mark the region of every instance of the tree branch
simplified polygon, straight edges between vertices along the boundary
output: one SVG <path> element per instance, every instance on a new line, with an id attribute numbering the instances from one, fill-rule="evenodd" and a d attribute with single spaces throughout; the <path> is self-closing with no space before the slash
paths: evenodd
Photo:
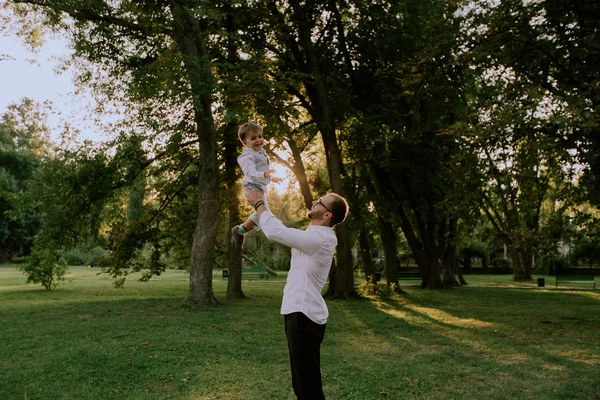
<path id="1" fill-rule="evenodd" d="M 42 7 L 65 13 L 79 21 L 86 21 L 111 25 L 116 26 L 140 33 L 145 37 L 149 37 L 157 33 L 171 35 L 173 31 L 160 24 L 141 24 L 134 21 L 112 15 L 111 11 L 106 15 L 102 15 L 83 4 L 70 7 L 54 0 L 12 0 L 18 4 L 28 4 Z M 112 10 L 109 5 L 104 2 L 102 4 L 106 10 Z"/>

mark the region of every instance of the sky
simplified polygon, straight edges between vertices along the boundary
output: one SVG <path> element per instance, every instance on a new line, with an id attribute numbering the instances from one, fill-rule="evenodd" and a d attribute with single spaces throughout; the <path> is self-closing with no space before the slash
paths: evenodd
<path id="1" fill-rule="evenodd" d="M 49 113 L 47 124 L 51 130 L 52 137 L 57 143 L 65 121 L 82 132 L 81 138 L 99 142 L 105 138 L 94 129 L 93 124 L 85 119 L 90 113 L 85 109 L 86 105 L 93 104 L 93 99 L 84 95 L 75 95 L 76 88 L 73 83 L 73 73 L 68 70 L 59 74 L 54 71 L 60 64 L 59 59 L 70 54 L 67 40 L 46 38 L 46 43 L 35 53 L 26 48 L 17 38 L 0 36 L 0 115 L 6 111 L 9 104 L 18 103 L 25 96 L 41 103 L 48 101 L 52 103 L 53 112 Z M 291 176 L 284 166 L 273 162 L 277 176 L 284 178 L 284 182 L 280 184 L 274 184 L 275 190 L 282 194 L 290 183 L 289 178 Z"/>
<path id="2" fill-rule="evenodd" d="M 46 43 L 35 53 L 26 48 L 17 38 L 13 37 L 0 36 L 0 114 L 3 114 L 10 103 L 19 103 L 23 97 L 28 97 L 40 103 L 51 101 L 54 112 L 49 114 L 47 124 L 52 131 L 52 137 L 57 139 L 62 127 L 66 121 L 72 126 L 81 130 L 85 139 L 100 140 L 89 122 L 85 122 L 85 116 L 90 114 L 84 109 L 87 104 L 93 103 L 92 99 L 83 95 L 75 96 L 75 89 L 72 72 L 68 70 L 58 75 L 54 70 L 60 65 L 59 58 L 70 55 L 67 40 L 46 38 Z"/>

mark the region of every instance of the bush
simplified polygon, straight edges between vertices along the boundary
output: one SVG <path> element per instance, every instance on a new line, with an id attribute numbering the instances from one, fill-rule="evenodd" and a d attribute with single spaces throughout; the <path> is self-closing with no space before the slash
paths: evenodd
<path id="1" fill-rule="evenodd" d="M 72 249 L 68 251 L 63 252 L 61 255 L 65 261 L 69 266 L 77 266 L 88 265 L 87 262 L 88 256 L 83 248 L 78 247 Z"/>
<path id="2" fill-rule="evenodd" d="M 360 296 L 364 297 L 374 295 L 380 295 L 381 291 L 378 284 L 371 278 L 368 281 L 364 280 L 359 283 L 357 287 L 357 292 Z"/>
<path id="3" fill-rule="evenodd" d="M 64 258 L 60 257 L 56 251 L 45 248 L 34 248 L 31 255 L 27 259 L 27 263 L 20 268 L 23 273 L 27 275 L 27 279 L 26 283 L 42 284 L 42 286 L 48 290 L 52 290 L 56 288 L 60 282 L 64 281 L 64 276 L 68 271 L 67 264 Z"/>
<path id="4" fill-rule="evenodd" d="M 552 255 L 545 255 L 539 258 L 535 265 L 535 271 L 540 274 L 548 275 L 552 275 L 563 274 L 568 265 L 565 257 L 561 255 Z"/>
<path id="5" fill-rule="evenodd" d="M 509 274 L 513 272 L 512 264 L 512 260 L 503 258 L 496 258 L 492 260 L 491 264 L 490 273 L 493 274 Z"/>
<path id="6" fill-rule="evenodd" d="M 358 284 L 357 288 L 357 292 L 360 296 L 364 297 L 369 296 L 376 296 L 382 299 L 388 298 L 395 294 L 398 287 L 393 283 L 389 287 L 386 285 L 380 285 L 373 281 L 372 277 L 371 279 L 362 281 Z"/>
<path id="7" fill-rule="evenodd" d="M 109 256 L 109 251 L 99 246 L 93 248 L 88 252 L 89 256 L 88 264 L 87 265 L 94 267 L 98 265 L 99 261 L 103 259 L 104 258 Z"/>
<path id="8" fill-rule="evenodd" d="M 72 266 L 79 266 L 83 265 L 96 266 L 100 260 L 108 256 L 109 252 L 101 247 L 97 246 L 93 248 L 88 250 L 78 247 L 69 250 L 62 253 L 62 257 L 66 260 L 67 265 Z"/>
<path id="9" fill-rule="evenodd" d="M 576 242 L 571 252 L 571 259 L 574 264 L 580 264 L 584 263 L 591 268 L 593 265 L 598 263 L 600 259 L 600 243 L 591 239 L 587 237 L 585 237 Z"/>

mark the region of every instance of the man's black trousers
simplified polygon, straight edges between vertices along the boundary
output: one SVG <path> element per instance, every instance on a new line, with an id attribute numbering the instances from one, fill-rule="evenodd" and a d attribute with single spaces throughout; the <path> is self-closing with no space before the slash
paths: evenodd
<path id="1" fill-rule="evenodd" d="M 301 312 L 296 312 L 284 315 L 285 332 L 288 344 L 292 377 L 293 388 L 298 400 L 318 400 L 325 399 L 322 388 L 322 384 L 320 366 L 320 346 L 324 337 L 326 324 L 320 325 L 314 322 Z"/>

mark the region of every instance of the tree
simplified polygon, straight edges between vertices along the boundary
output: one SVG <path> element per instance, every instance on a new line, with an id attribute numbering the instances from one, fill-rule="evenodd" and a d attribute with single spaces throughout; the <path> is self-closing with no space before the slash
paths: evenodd
<path id="1" fill-rule="evenodd" d="M 576 264 L 584 262 L 592 269 L 593 265 L 600 263 L 600 243 L 596 240 L 592 239 L 588 237 L 584 237 L 577 241 L 574 247 L 570 253 L 570 259 L 572 263 Z"/>
<path id="2" fill-rule="evenodd" d="M 334 86 L 336 70 L 330 63 L 334 47 L 331 26 L 323 21 L 321 16 L 329 13 L 328 8 L 330 4 L 311 1 L 302 4 L 295 0 L 278 3 L 268 1 L 254 3 L 249 9 L 251 15 L 261 15 L 266 19 L 248 31 L 248 35 L 243 39 L 257 59 L 263 60 L 267 50 L 267 59 L 274 60 L 268 63 L 270 76 L 293 97 L 308 114 L 319 130 L 326 153 L 329 182 L 332 190 L 346 197 L 346 190 L 342 184 L 343 166 L 336 131 L 340 126 L 333 104 L 341 97 L 334 93 L 338 89 Z M 332 268 L 327 296 L 337 298 L 346 298 L 355 296 L 352 270 L 352 259 L 350 238 L 346 227 L 343 223 L 337 227 L 338 245 L 335 265 Z M 313 31 L 318 31 L 318 39 L 311 35 Z"/>
<path id="3" fill-rule="evenodd" d="M 186 126 L 195 137 L 199 152 L 198 163 L 198 209 L 190 262 L 190 284 L 188 302 L 209 304 L 216 303 L 212 290 L 213 249 L 216 241 L 218 206 L 218 175 L 215 125 L 212 113 L 214 84 L 207 47 L 209 14 L 203 14 L 198 2 L 181 0 L 175 0 L 159 5 L 155 1 L 108 3 L 101 0 L 68 2 L 39 0 L 25 1 L 18 0 L 17 3 L 26 3 L 41 6 L 48 24 L 57 30 L 64 27 L 63 16 L 67 15 L 74 21 L 70 30 L 77 56 L 93 63 L 105 63 L 113 77 L 126 81 L 125 91 L 129 92 L 130 98 L 150 103 L 160 95 L 168 94 L 170 89 L 179 90 L 173 94 L 179 99 L 184 98 L 191 106 L 192 124 Z M 172 76 L 160 69 L 150 77 L 143 75 L 150 67 L 163 68 L 165 55 L 170 60 L 179 59 L 181 67 L 175 69 L 177 80 L 167 85 L 168 89 L 146 88 L 148 80 L 163 82 Z M 113 86 L 112 91 L 117 93 L 117 88 Z"/>
<path id="4" fill-rule="evenodd" d="M 451 268 L 442 262 L 453 259 L 445 253 L 455 251 L 448 245 L 453 239 L 453 220 L 459 217 L 446 201 L 453 192 L 458 171 L 451 169 L 448 161 L 457 151 L 457 144 L 442 132 L 454 122 L 464 104 L 461 98 L 462 76 L 455 58 L 457 26 L 450 16 L 453 11 L 451 4 L 435 2 L 401 2 L 386 4 L 373 4 L 369 2 L 358 2 L 351 19 L 357 22 L 348 28 L 346 47 L 343 51 L 353 90 L 352 105 L 355 115 L 346 125 L 350 158 L 364 167 L 367 182 L 371 182 L 370 196 L 378 213 L 389 217 L 394 216 L 411 249 L 423 278 L 422 287 L 440 288 L 445 286 L 441 279 L 442 267 Z M 454 273 L 451 269 L 449 275 L 454 279 Z"/>
<path id="5" fill-rule="evenodd" d="M 597 203 L 600 195 L 598 184 L 598 166 L 599 142 L 597 138 L 599 97 L 596 83 L 599 78 L 596 65 L 600 58 L 600 46 L 595 38 L 599 25 L 600 5 L 597 1 L 585 2 L 577 0 L 558 1 L 554 0 L 521 2 L 512 0 L 498 3 L 481 3 L 467 15 L 464 26 L 469 27 L 464 48 L 469 50 L 467 57 L 486 66 L 493 65 L 505 67 L 524 77 L 535 86 L 543 88 L 556 102 L 564 104 L 562 115 L 566 129 L 549 129 L 544 133 L 575 153 L 574 162 L 588 166 L 579 182 L 585 189 L 587 198 Z"/>
<path id="6" fill-rule="evenodd" d="M 27 260 L 27 264 L 23 265 L 21 269 L 27 276 L 27 283 L 41 284 L 47 290 L 54 290 L 64 279 L 64 275 L 68 272 L 68 268 L 64 259 L 59 256 L 57 250 L 53 250 L 48 246 L 42 245 L 35 248 Z"/>
<path id="7" fill-rule="evenodd" d="M 46 118 L 43 107 L 30 99 L 25 98 L 18 104 L 11 104 L 1 118 L 0 125 L 0 263 L 10 261 L 13 256 L 20 255 L 28 255 L 33 244 L 32 240 L 40 227 L 40 215 L 38 211 L 32 208 L 22 207 L 20 198 L 27 187 L 28 181 L 34 177 L 42 159 L 49 151 L 49 131 L 45 123 Z"/>
<path id="8" fill-rule="evenodd" d="M 566 231 L 565 213 L 578 199 L 578 190 L 573 184 L 578 178 L 577 170 L 571 167 L 587 152 L 578 150 L 574 142 L 588 142 L 583 133 L 595 121 L 580 121 L 582 98 L 574 92 L 573 81 L 557 83 L 563 79 L 562 64 L 574 61 L 581 54 L 575 48 L 573 53 L 565 52 L 560 43 L 571 35 L 562 28 L 546 19 L 546 6 L 552 6 L 552 2 L 533 2 L 527 3 L 508 1 L 498 5 L 489 5 L 467 17 L 465 42 L 471 49 L 463 58 L 480 77 L 473 86 L 468 123 L 460 127 L 468 136 L 466 146 L 479 157 L 472 159 L 480 176 L 482 210 L 494 226 L 511 254 L 516 280 L 531 280 L 533 257 L 543 245 L 553 252 Z M 544 203 L 549 204 L 548 213 L 544 216 Z M 491 47 L 497 47 L 496 51 L 490 52 Z"/>

